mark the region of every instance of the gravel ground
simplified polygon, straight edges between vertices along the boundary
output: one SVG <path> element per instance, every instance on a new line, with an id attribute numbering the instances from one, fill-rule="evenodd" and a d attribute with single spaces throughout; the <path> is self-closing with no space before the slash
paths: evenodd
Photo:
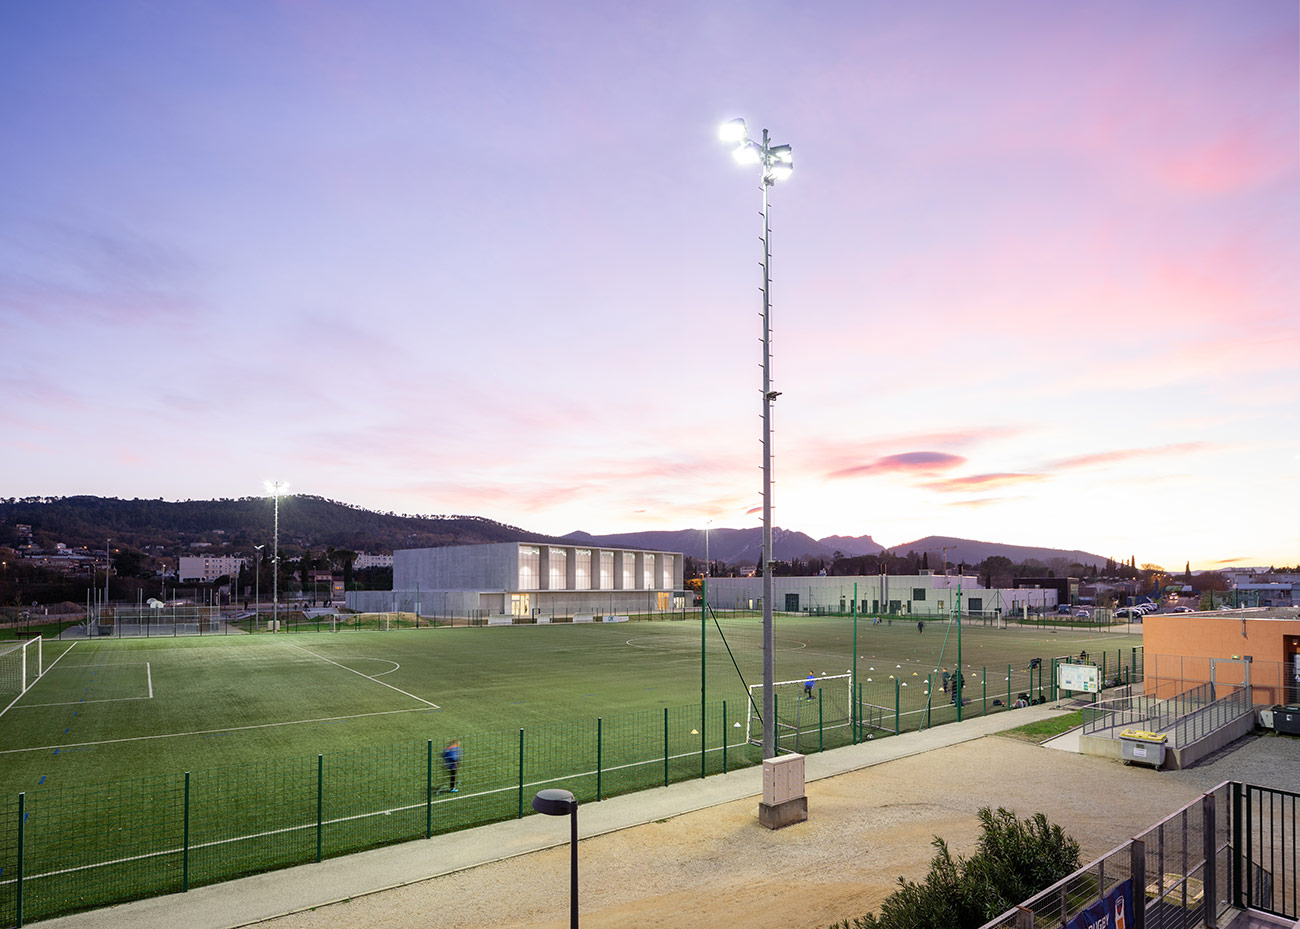
<path id="1" fill-rule="evenodd" d="M 811 929 L 876 910 L 901 876 L 920 880 L 928 868 L 934 835 L 943 836 L 957 855 L 974 851 L 980 806 L 1005 807 L 1024 817 L 1040 810 L 1080 842 L 1083 861 L 1096 858 L 1226 779 L 1300 792 L 1300 739 L 1249 736 L 1186 771 L 1161 772 L 1094 757 L 1069 754 L 997 735 L 808 784 L 809 821 L 774 832 L 757 825 L 757 799 L 747 799 L 580 842 L 580 919 L 586 929 L 692 929 L 727 925 L 755 929 Z M 258 924 L 263 929 L 336 929 L 361 926 L 383 929 L 524 929 L 561 929 L 568 924 L 568 847 L 523 856 Z"/>

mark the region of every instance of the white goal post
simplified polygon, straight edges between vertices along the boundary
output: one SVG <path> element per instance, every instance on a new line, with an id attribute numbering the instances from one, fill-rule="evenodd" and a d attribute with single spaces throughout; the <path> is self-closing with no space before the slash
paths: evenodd
<path id="1" fill-rule="evenodd" d="M 777 731 L 776 743 L 779 754 L 786 742 L 785 750 L 798 750 L 800 733 L 817 730 L 819 726 L 832 728 L 852 725 L 853 682 L 851 673 L 814 676 L 810 699 L 806 687 L 808 679 L 774 682 L 773 687 Z M 761 684 L 753 684 L 748 687 L 746 738 L 750 744 L 762 745 L 763 737 L 761 710 L 763 697 Z"/>
<path id="2" fill-rule="evenodd" d="M 42 637 L 35 638 L 12 643 L 0 644 L 0 693 L 23 694 L 43 673 Z"/>

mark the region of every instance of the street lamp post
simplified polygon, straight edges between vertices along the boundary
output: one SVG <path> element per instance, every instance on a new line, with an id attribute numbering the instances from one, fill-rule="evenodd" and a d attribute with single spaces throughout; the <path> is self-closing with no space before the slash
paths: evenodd
<path id="1" fill-rule="evenodd" d="M 732 119 L 721 127 L 720 138 L 737 146 L 732 154 L 740 164 L 761 165 L 762 171 L 762 295 L 762 484 L 763 536 L 762 541 L 763 583 L 763 758 L 774 758 L 777 752 L 773 686 L 774 665 L 771 497 L 771 407 L 780 392 L 771 389 L 770 328 L 770 234 L 768 189 L 778 180 L 789 176 L 793 169 L 791 145 L 771 145 L 767 128 L 763 130 L 761 142 L 750 138 L 743 119 Z"/>
<path id="2" fill-rule="evenodd" d="M 287 482 L 276 481 L 272 482 L 267 481 L 266 486 L 273 496 L 274 502 L 273 559 L 273 620 L 272 631 L 279 631 L 278 612 L 278 567 L 279 559 L 278 536 L 278 502 L 280 497 L 288 487 Z"/>
<path id="3" fill-rule="evenodd" d="M 570 881 L 571 903 L 571 914 L 570 921 L 571 929 L 578 929 L 578 859 L 577 855 L 578 841 L 578 804 L 573 794 L 568 790 L 553 788 L 539 791 L 532 800 L 532 807 L 537 812 L 553 816 L 569 815 L 571 820 L 571 874 Z"/>

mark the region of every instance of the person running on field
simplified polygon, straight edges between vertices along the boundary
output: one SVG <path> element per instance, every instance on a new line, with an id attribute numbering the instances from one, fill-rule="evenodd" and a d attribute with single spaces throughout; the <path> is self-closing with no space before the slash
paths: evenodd
<path id="1" fill-rule="evenodd" d="M 456 785 L 457 773 L 461 759 L 460 741 L 453 739 L 442 752 L 442 760 L 449 779 L 449 792 L 454 793 L 459 791 Z"/>
<path id="2" fill-rule="evenodd" d="M 924 628 L 924 621 L 918 621 L 917 625 L 919 634 L 923 634 Z"/>
<path id="3" fill-rule="evenodd" d="M 815 684 L 815 674 L 810 670 L 804 684 L 804 690 L 806 699 L 811 700 L 813 699 L 813 691 Z"/>
<path id="4" fill-rule="evenodd" d="M 945 670 L 942 675 L 942 689 L 944 693 L 948 693 L 951 676 L 949 672 Z"/>

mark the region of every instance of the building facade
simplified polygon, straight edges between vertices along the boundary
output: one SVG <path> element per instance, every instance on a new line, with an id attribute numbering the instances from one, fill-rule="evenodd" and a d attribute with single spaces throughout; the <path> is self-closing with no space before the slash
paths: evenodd
<path id="1" fill-rule="evenodd" d="M 878 575 L 839 577 L 773 577 L 774 611 L 792 613 L 827 613 L 914 616 L 918 618 L 950 616 L 956 609 L 960 587 L 962 614 L 994 618 L 1055 609 L 1058 601 L 1056 588 L 999 589 L 982 587 L 977 577 L 936 574 L 923 570 L 919 575 Z M 736 610 L 756 610 L 762 607 L 762 577 L 742 578 L 707 578 L 708 603 L 715 609 Z"/>
<path id="2" fill-rule="evenodd" d="M 177 576 L 180 582 L 208 582 L 224 576 L 235 576 L 244 564 L 244 559 L 234 556 L 215 556 L 199 555 L 197 556 L 180 556 Z"/>
<path id="3" fill-rule="evenodd" d="M 681 553 L 534 542 L 509 542 L 404 550 L 393 554 L 393 590 L 347 592 L 348 607 L 366 612 L 398 611 L 437 616 L 508 617 L 526 619 L 679 611 L 689 607 L 683 585 L 683 559 Z"/>

